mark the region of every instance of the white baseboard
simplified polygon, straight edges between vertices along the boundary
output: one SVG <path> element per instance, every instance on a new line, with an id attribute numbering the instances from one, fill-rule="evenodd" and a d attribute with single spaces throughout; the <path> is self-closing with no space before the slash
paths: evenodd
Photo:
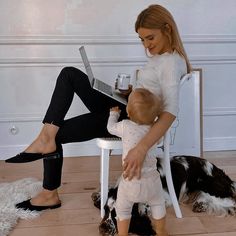
<path id="1" fill-rule="evenodd" d="M 17 154 L 18 153 L 22 152 L 26 147 L 25 145 L 9 145 L 7 146 L 0 146 L 0 160 L 4 160 Z"/>
<path id="2" fill-rule="evenodd" d="M 206 151 L 225 151 L 236 150 L 236 137 L 216 137 L 214 138 L 204 138 L 203 150 Z"/>
<path id="3" fill-rule="evenodd" d="M 95 140 L 92 140 L 87 142 L 75 143 L 67 144 L 63 145 L 64 155 L 64 157 L 83 156 L 96 156 L 100 155 L 100 151 L 98 147 L 96 145 Z M 236 150 L 236 137 L 219 137 L 217 138 L 205 138 L 204 140 L 203 151 L 217 151 Z M 0 146 L 0 160 L 4 160 L 21 152 L 28 146 L 26 145 L 13 145 L 11 146 Z M 189 150 L 182 152 L 182 149 L 181 151 L 173 152 L 174 156 L 176 154 L 181 154 L 193 152 L 195 150 Z M 115 152 L 113 153 L 115 154 L 120 154 L 123 152 L 120 150 Z"/>

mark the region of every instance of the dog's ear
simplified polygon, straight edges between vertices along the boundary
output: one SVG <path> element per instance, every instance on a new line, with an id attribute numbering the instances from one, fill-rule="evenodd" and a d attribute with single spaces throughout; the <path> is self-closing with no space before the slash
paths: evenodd
<path id="1" fill-rule="evenodd" d="M 115 200 L 117 199 L 117 195 L 118 187 L 118 186 L 113 188 L 109 188 L 108 194 L 108 198 L 111 198 Z"/>
<path id="2" fill-rule="evenodd" d="M 117 229 L 116 225 L 112 219 L 110 218 L 105 219 L 107 220 L 102 220 L 102 221 L 99 226 L 99 231 L 100 235 L 116 235 L 117 231 Z"/>
<path id="3" fill-rule="evenodd" d="M 104 206 L 105 214 L 102 220 L 99 225 L 99 232 L 100 234 L 105 236 L 106 235 L 116 235 L 117 231 L 116 210 L 115 212 L 115 210 L 113 207 L 112 211 L 106 202 L 105 208 Z"/>
<path id="4" fill-rule="evenodd" d="M 133 209 L 135 212 L 135 214 L 133 214 L 132 215 L 130 223 L 129 232 L 130 233 L 140 235 L 147 235 L 151 236 L 156 235 L 156 233 L 152 227 L 151 221 L 147 215 L 141 215 L 137 213 L 135 209 Z M 131 212 L 133 213 L 133 211 Z"/>

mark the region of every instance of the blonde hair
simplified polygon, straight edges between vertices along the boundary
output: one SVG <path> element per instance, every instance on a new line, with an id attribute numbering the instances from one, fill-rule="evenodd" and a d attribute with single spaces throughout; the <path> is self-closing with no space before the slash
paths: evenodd
<path id="1" fill-rule="evenodd" d="M 175 50 L 176 51 L 185 59 L 187 67 L 188 74 L 191 70 L 191 66 L 183 45 L 182 41 L 179 34 L 177 26 L 173 17 L 169 11 L 163 7 L 159 5 L 150 5 L 150 6 L 142 11 L 138 16 L 135 25 L 135 30 L 137 33 L 139 28 L 156 29 L 160 29 L 162 33 L 166 35 L 168 38 L 170 44 L 173 51 Z"/>
<path id="2" fill-rule="evenodd" d="M 148 125 L 153 124 L 158 115 L 161 113 L 161 99 L 159 99 L 152 93 L 148 90 L 143 88 L 137 88 L 130 94 L 127 106 L 127 110 L 130 120 L 131 120 L 139 124 L 144 124 Z"/>

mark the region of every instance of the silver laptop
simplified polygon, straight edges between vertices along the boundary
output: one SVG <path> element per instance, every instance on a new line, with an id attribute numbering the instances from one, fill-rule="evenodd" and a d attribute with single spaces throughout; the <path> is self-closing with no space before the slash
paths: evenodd
<path id="1" fill-rule="evenodd" d="M 102 81 L 95 78 L 93 74 L 92 69 L 87 56 L 84 46 L 81 46 L 79 49 L 86 72 L 92 88 L 120 102 L 121 103 L 126 105 L 127 104 L 127 100 L 124 95 L 123 95 L 117 91 L 115 91 L 115 88 L 109 85 Z"/>

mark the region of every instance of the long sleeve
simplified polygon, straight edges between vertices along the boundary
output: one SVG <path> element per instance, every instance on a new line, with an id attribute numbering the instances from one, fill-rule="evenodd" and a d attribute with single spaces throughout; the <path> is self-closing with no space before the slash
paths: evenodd
<path id="1" fill-rule="evenodd" d="M 108 132 L 119 137 L 122 137 L 123 130 L 122 127 L 122 122 L 118 122 L 119 117 L 120 115 L 119 113 L 114 111 L 110 111 L 110 115 L 108 119 L 108 123 L 107 126 Z"/>

